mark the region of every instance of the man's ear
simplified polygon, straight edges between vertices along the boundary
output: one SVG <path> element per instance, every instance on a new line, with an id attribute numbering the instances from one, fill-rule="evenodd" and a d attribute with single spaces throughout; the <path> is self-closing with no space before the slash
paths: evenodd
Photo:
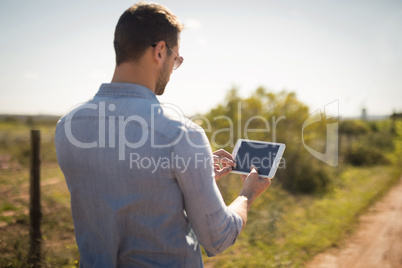
<path id="1" fill-rule="evenodd" d="M 166 50 L 166 45 L 165 41 L 158 41 L 160 42 L 156 43 L 153 53 L 153 56 L 154 60 L 161 64 L 162 64 L 162 60 L 164 56 L 164 50 Z"/>

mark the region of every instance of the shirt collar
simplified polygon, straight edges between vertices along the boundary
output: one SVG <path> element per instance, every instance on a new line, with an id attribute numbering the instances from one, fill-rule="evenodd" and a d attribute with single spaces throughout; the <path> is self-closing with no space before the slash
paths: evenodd
<path id="1" fill-rule="evenodd" d="M 144 86 L 138 84 L 124 83 L 104 83 L 100 86 L 99 90 L 96 95 L 100 96 L 105 95 L 117 95 L 131 97 L 136 97 L 145 98 L 159 102 L 154 93 L 148 88 Z"/>

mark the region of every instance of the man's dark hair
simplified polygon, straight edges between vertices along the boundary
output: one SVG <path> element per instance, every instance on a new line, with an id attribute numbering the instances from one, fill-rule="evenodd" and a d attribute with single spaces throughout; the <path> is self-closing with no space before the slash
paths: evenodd
<path id="1" fill-rule="evenodd" d="M 184 27 L 177 17 L 170 10 L 163 6 L 156 4 L 142 3 L 138 3 L 126 10 L 121 16 L 116 26 L 114 40 L 114 45 L 116 56 L 116 64 L 118 65 L 124 62 L 141 59 L 147 48 L 149 48 L 153 43 L 164 40 L 169 47 L 173 47 L 177 45 L 179 34 Z"/>

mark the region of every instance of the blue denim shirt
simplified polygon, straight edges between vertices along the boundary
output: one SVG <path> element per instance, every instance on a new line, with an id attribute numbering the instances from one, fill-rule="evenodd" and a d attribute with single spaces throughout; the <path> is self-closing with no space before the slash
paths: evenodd
<path id="1" fill-rule="evenodd" d="M 71 197 L 71 206 L 77 244 L 80 252 L 80 267 L 203 267 L 199 244 L 201 244 L 210 256 L 220 253 L 234 243 L 242 227 L 241 217 L 227 208 L 215 182 L 212 162 L 212 153 L 204 131 L 192 122 L 180 115 L 174 107 L 161 105 L 152 91 L 140 85 L 119 83 L 103 84 L 93 99 L 73 109 L 58 122 L 55 139 L 58 162 L 64 174 Z"/>

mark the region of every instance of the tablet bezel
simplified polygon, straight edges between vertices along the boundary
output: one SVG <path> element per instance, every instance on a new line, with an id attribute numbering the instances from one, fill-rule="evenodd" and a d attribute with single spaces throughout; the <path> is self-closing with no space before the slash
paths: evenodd
<path id="1" fill-rule="evenodd" d="M 234 148 L 232 152 L 233 159 L 235 159 L 238 151 L 242 142 L 247 142 L 258 143 L 264 145 L 268 145 L 266 144 L 279 146 L 279 148 L 276 155 L 268 175 L 260 174 L 259 175 L 260 177 L 269 178 L 274 178 L 276 172 L 283 154 L 286 147 L 286 145 L 282 143 L 269 142 L 263 141 L 252 140 L 242 139 L 238 139 L 236 143 Z M 230 171 L 233 173 L 242 174 L 248 175 L 250 173 L 248 172 L 234 170 Z"/>

